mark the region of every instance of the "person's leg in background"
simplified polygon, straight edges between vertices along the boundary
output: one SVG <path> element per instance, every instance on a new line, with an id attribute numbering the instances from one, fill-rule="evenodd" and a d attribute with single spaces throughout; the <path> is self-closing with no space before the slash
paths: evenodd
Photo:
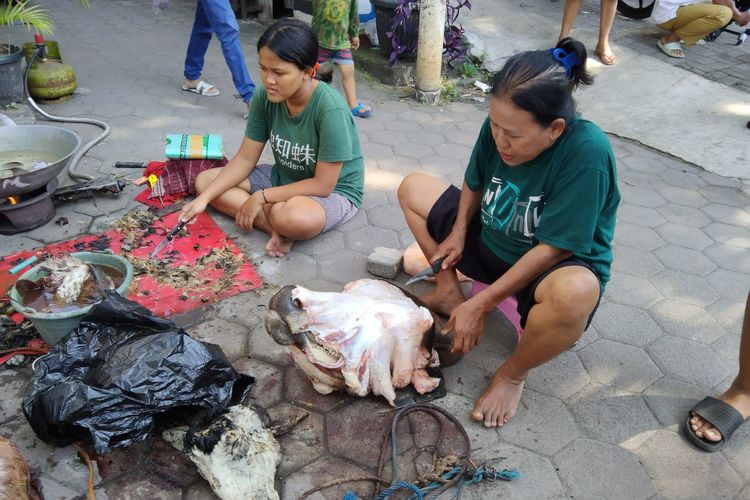
<path id="1" fill-rule="evenodd" d="M 671 32 L 660 39 L 661 44 L 679 43 L 680 40 L 684 40 L 686 46 L 691 46 L 711 32 L 724 26 L 732 19 L 732 11 L 727 7 L 719 5 L 702 3 L 686 5 L 678 8 L 675 19 L 656 25 L 660 28 Z M 673 57 L 684 57 L 684 53 L 680 50 L 674 48 L 671 52 L 678 52 L 683 55 L 673 55 Z"/>
<path id="2" fill-rule="evenodd" d="M 564 8 L 563 18 L 559 35 L 558 40 L 568 37 L 577 17 L 578 12 L 580 8 L 581 0 L 566 0 Z"/>
<path id="3" fill-rule="evenodd" d="M 600 22 L 598 42 L 595 51 L 601 62 L 606 65 L 613 65 L 616 61 L 616 57 L 611 50 L 609 43 L 609 36 L 616 12 L 617 0 L 601 0 L 600 9 Z M 568 37 L 572 29 L 580 9 L 581 0 L 566 0 L 560 32 L 558 40 Z"/>
<path id="4" fill-rule="evenodd" d="M 212 28 L 207 18 L 202 2 L 199 0 L 196 3 L 196 9 L 195 18 L 187 50 L 184 67 L 185 86 L 191 88 L 195 88 L 201 75 L 203 68 L 205 55 L 212 36 Z"/>
<path id="5" fill-rule="evenodd" d="M 235 87 L 244 101 L 249 103 L 253 95 L 255 87 L 247 69 L 239 37 L 239 26 L 229 0 L 198 0 L 202 5 L 211 28 L 221 43 L 222 51 L 226 62 L 231 72 Z"/>
<path id="6" fill-rule="evenodd" d="M 747 297 L 741 333 L 739 353 L 739 372 L 728 390 L 716 398 L 723 403 L 711 402 L 707 403 L 708 411 L 698 409 L 706 400 L 694 408 L 688 418 L 688 428 L 685 432 L 692 432 L 694 437 L 702 441 L 693 441 L 699 446 L 710 451 L 716 451 L 730 438 L 731 434 L 742 421 L 750 417 L 750 292 Z M 728 435 L 723 435 L 719 428 L 721 420 L 729 420 L 733 413 L 736 425 L 722 423 Z M 716 415 L 720 416 L 718 420 L 711 421 Z M 719 408 L 713 410 L 709 407 Z M 728 408 L 722 404 L 728 404 Z"/>
<path id="7" fill-rule="evenodd" d="M 606 65 L 611 65 L 616 63 L 616 57 L 611 50 L 609 43 L 609 36 L 615 17 L 617 4 L 617 0 L 601 0 L 600 7 L 600 22 L 598 43 L 595 50 L 602 63 Z"/>

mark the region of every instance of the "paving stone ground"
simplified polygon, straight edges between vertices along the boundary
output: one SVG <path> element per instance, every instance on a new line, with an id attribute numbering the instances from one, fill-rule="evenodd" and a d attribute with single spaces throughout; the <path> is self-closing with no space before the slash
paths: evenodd
<path id="1" fill-rule="evenodd" d="M 613 275 L 593 325 L 574 348 L 531 373 L 517 416 L 501 430 L 487 429 L 469 420 L 468 412 L 496 367 L 513 350 L 516 340 L 510 323 L 497 316 L 490 320 L 483 344 L 446 372 L 449 394 L 437 403 L 464 423 L 478 461 L 501 458 L 499 467 L 516 467 L 525 475 L 519 481 L 466 488 L 467 498 L 748 498 L 750 487 L 750 425 L 743 426 L 721 453 L 705 454 L 690 446 L 678 431 L 689 407 L 704 395 L 726 389 L 736 373 L 742 307 L 750 284 L 750 201 L 747 186 L 635 144 L 612 137 L 623 198 L 616 231 Z M 400 180 L 410 172 L 424 171 L 458 184 L 473 141 L 486 114 L 486 103 L 453 103 L 431 108 L 359 76 L 359 95 L 376 109 L 373 118 L 357 121 L 366 161 L 367 191 L 360 213 L 347 224 L 316 240 L 298 244 L 288 256 L 278 259 L 263 257 L 264 235 L 239 231 L 227 217 L 214 217 L 255 263 L 267 286 L 177 318 L 193 336 L 220 344 L 239 371 L 257 377 L 256 398 L 274 412 L 307 409 L 312 415 L 280 440 L 285 457 L 277 476 L 277 488 L 284 498 L 295 499 L 307 488 L 338 478 L 375 474 L 377 452 L 392 416 L 384 400 L 317 394 L 284 351 L 265 334 L 263 322 L 267 301 L 277 286 L 293 283 L 320 290 L 338 290 L 346 282 L 366 276 L 366 257 L 378 246 L 407 247 L 412 241 L 394 194 Z M 244 128 L 242 102 L 234 98 L 231 80 L 216 42 L 209 48 L 203 77 L 222 90 L 220 97 L 205 98 L 180 91 L 182 62 L 192 21 L 194 1 L 173 0 L 169 10 L 154 16 L 149 2 L 126 0 L 95 3 L 86 11 L 64 0 L 50 0 L 63 55 L 74 65 L 82 92 L 63 104 L 47 106 L 49 113 L 97 117 L 110 123 L 112 134 L 88 154 L 82 170 L 113 174 L 113 161 L 144 161 L 162 158 L 166 132 L 221 133 L 229 153 L 237 148 Z M 189 462 L 157 436 L 150 440 L 96 459 L 96 498 L 205 499 L 214 496 Z M 0 370 L 0 434 L 17 442 L 40 477 L 48 499 L 84 498 L 88 472 L 71 447 L 54 448 L 35 437 L 19 410 L 31 368 Z M 51 224 L 23 235 L 2 238 L 2 254 L 103 230 L 135 203 L 130 200 L 137 190 L 130 187 L 120 198 L 93 207 L 87 200 L 59 208 L 75 221 L 64 230 Z M 403 435 L 402 470 L 415 472 L 426 463 L 418 448 L 428 445 L 429 426 L 411 422 L 417 436 Z M 243 22 L 242 40 L 251 74 L 257 76 L 257 61 L 253 48 L 262 26 Z M 357 481 L 316 498 L 340 498 L 346 488 L 370 495 L 373 485 Z M 71 126 L 89 140 L 96 132 L 90 126 Z M 13 34 L 24 42 L 31 36 L 18 28 Z"/>

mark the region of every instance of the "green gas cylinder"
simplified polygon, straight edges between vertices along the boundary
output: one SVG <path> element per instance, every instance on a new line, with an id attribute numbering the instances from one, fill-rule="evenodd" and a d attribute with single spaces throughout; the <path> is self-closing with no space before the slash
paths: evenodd
<path id="1" fill-rule="evenodd" d="M 61 98 L 71 94 L 78 88 L 74 69 L 71 65 L 63 63 L 57 41 L 46 41 L 47 50 L 46 59 L 37 58 L 28 74 L 28 87 L 30 95 L 35 99 L 52 100 Z M 27 43 L 23 45 L 27 65 L 37 49 L 35 43 Z"/>

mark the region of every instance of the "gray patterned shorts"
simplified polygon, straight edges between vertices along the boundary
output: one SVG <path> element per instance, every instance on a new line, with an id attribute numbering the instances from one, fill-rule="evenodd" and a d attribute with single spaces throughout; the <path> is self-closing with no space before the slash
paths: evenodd
<path id="1" fill-rule="evenodd" d="M 337 193 L 331 193 L 328 197 L 308 196 L 308 197 L 318 203 L 324 210 L 326 217 L 326 224 L 321 234 L 337 227 L 348 221 L 356 215 L 358 208 L 347 198 Z M 271 173 L 272 165 L 268 164 L 258 164 L 251 172 L 248 177 L 251 187 L 251 194 L 258 190 L 272 187 L 271 178 Z"/>

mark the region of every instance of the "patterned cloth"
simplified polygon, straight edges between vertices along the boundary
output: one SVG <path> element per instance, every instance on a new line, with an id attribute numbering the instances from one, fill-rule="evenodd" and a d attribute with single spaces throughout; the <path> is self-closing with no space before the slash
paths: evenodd
<path id="1" fill-rule="evenodd" d="M 359 35 L 358 0 L 313 0 L 313 13 L 312 28 L 318 39 L 318 46 L 329 49 L 342 49 L 351 47 L 351 38 Z"/>
<path id="2" fill-rule="evenodd" d="M 154 198 L 170 194 L 187 196 L 195 194 L 195 180 L 198 174 L 205 170 L 222 167 L 226 165 L 228 161 L 226 156 L 218 160 L 200 159 L 168 160 L 159 175 L 159 179 L 151 191 L 149 198 Z M 152 173 L 147 170 L 146 175 Z"/>

